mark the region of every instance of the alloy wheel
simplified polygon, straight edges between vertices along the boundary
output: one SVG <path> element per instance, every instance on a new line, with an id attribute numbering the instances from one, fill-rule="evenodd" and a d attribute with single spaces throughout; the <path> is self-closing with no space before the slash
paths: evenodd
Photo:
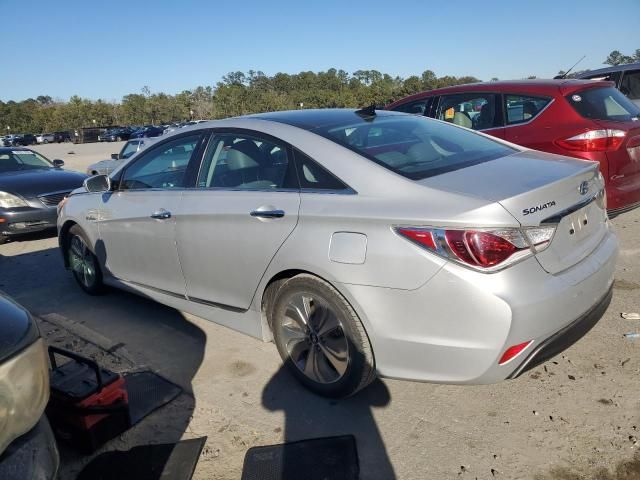
<path id="1" fill-rule="evenodd" d="M 94 257 L 83 239 L 79 235 L 74 235 L 71 240 L 69 251 L 69 261 L 73 272 L 77 279 L 87 288 L 91 288 L 96 279 L 96 267 Z"/>
<path id="2" fill-rule="evenodd" d="M 324 300 L 307 293 L 296 293 L 289 299 L 283 318 L 279 323 L 280 335 L 283 340 L 290 359 L 297 368 L 309 379 L 319 383 L 326 384 L 337 382 L 344 376 L 349 364 L 349 344 L 338 315 Z"/>

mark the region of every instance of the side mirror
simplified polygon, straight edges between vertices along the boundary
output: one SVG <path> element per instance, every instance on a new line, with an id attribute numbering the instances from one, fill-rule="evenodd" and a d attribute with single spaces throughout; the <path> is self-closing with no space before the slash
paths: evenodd
<path id="1" fill-rule="evenodd" d="M 54 159 L 52 163 L 55 168 L 60 168 L 64 165 L 64 161 L 60 159 Z"/>
<path id="2" fill-rule="evenodd" d="M 111 178 L 107 175 L 97 175 L 88 178 L 84 180 L 83 185 L 86 190 L 91 193 L 95 193 L 106 192 L 111 190 Z"/>
<path id="3" fill-rule="evenodd" d="M 116 160 L 118 160 L 120 158 L 118 153 L 112 153 L 111 155 L 111 159 Z"/>

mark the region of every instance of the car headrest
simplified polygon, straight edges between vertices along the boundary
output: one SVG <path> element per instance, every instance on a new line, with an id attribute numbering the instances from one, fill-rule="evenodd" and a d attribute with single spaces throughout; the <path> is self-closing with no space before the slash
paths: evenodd
<path id="1" fill-rule="evenodd" d="M 237 170 L 256 167 L 260 166 L 262 157 L 262 153 L 256 145 L 255 143 L 249 140 L 243 140 L 230 146 L 227 155 L 227 165 L 230 170 Z"/>

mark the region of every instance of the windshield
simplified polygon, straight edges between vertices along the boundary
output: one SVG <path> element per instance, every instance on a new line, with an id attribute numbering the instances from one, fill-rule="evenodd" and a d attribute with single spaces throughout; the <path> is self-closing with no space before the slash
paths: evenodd
<path id="1" fill-rule="evenodd" d="M 6 172 L 22 170 L 41 169 L 45 169 L 52 168 L 53 165 L 44 157 L 37 153 L 29 150 L 16 150 L 12 151 L 0 152 L 0 172 Z"/>
<path id="2" fill-rule="evenodd" d="M 593 88 L 577 92 L 566 97 L 569 102 L 578 113 L 585 118 L 601 120 L 626 121 L 637 120 L 640 113 L 640 109 L 635 105 L 618 90 L 613 87 L 605 87 L 603 88 Z"/>
<path id="3" fill-rule="evenodd" d="M 475 165 L 514 153 L 516 150 L 468 130 L 448 125 L 442 122 L 412 115 L 394 115 L 365 120 L 355 124 L 324 127 L 313 131 L 326 137 L 401 175 L 414 180 L 418 180 Z"/>
<path id="4" fill-rule="evenodd" d="M 132 142 L 128 142 L 124 147 L 120 155 L 121 158 L 125 159 L 130 157 L 135 153 L 137 152 L 142 142 L 138 141 L 134 141 Z"/>

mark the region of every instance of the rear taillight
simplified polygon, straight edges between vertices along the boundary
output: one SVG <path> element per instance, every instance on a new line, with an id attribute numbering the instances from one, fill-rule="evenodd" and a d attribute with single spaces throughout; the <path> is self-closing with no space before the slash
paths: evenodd
<path id="1" fill-rule="evenodd" d="M 616 150 L 623 142 L 626 135 L 626 131 L 614 129 L 601 129 L 597 130 L 591 130 L 568 138 L 558 139 L 555 143 L 559 146 L 568 150 L 588 152 L 611 151 Z"/>
<path id="2" fill-rule="evenodd" d="M 481 271 L 496 271 L 543 250 L 549 245 L 555 231 L 555 226 L 538 227 L 490 229 L 445 229 L 425 227 L 396 227 L 395 232 L 423 248 L 446 258 Z"/>

